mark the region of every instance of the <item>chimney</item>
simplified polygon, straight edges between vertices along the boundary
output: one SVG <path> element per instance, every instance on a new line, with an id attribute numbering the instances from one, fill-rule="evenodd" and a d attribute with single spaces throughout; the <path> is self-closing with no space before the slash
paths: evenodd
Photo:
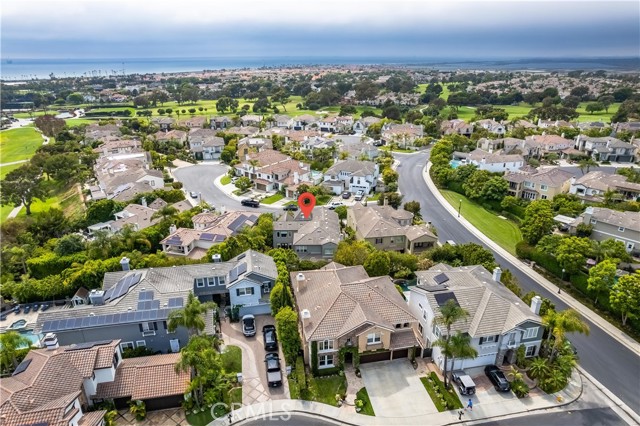
<path id="1" fill-rule="evenodd" d="M 531 309 L 534 314 L 539 315 L 542 302 L 542 300 L 539 295 L 538 297 L 537 295 L 532 298 L 531 303 Z"/>
<path id="2" fill-rule="evenodd" d="M 304 283 L 305 277 L 303 273 L 298 273 L 296 277 L 297 292 L 298 291 L 300 291 L 300 285 Z"/>
<path id="3" fill-rule="evenodd" d="M 128 271 L 130 270 L 130 266 L 129 265 L 130 259 L 126 257 L 123 257 L 120 262 L 121 266 L 123 271 Z"/>
<path id="4" fill-rule="evenodd" d="M 175 224 L 171 224 L 169 229 L 170 233 L 170 235 L 176 232 L 177 230 L 177 228 Z"/>
<path id="5" fill-rule="evenodd" d="M 499 267 L 497 267 L 493 270 L 493 274 L 492 277 L 494 281 L 499 282 L 500 282 L 501 278 L 502 271 L 501 270 Z"/>
<path id="6" fill-rule="evenodd" d="M 42 344 L 46 350 L 54 350 L 58 348 L 59 346 L 56 334 L 52 333 L 47 333 L 43 339 Z"/>
<path id="7" fill-rule="evenodd" d="M 212 262 L 215 263 L 220 263 L 221 261 L 221 255 L 219 254 L 213 254 L 212 257 Z"/>
<path id="8" fill-rule="evenodd" d="M 303 326 L 307 321 L 305 320 L 309 320 L 311 316 L 310 311 L 307 309 L 303 309 L 301 312 L 301 317 L 303 322 Z"/>
<path id="9" fill-rule="evenodd" d="M 144 207 L 147 207 L 147 202 L 145 197 L 142 197 L 141 201 L 141 205 Z"/>

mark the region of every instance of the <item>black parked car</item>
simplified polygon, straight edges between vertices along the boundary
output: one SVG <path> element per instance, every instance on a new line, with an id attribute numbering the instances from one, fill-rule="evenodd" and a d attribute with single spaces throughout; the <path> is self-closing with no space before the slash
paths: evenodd
<path id="1" fill-rule="evenodd" d="M 243 206 L 253 207 L 255 208 L 259 207 L 260 203 L 259 201 L 251 199 L 244 199 L 240 201 Z"/>
<path id="2" fill-rule="evenodd" d="M 263 328 L 264 346 L 265 350 L 270 351 L 277 351 L 278 347 L 276 331 L 276 327 L 273 325 L 264 325 Z"/>
<path id="3" fill-rule="evenodd" d="M 266 375 L 267 373 L 268 386 L 273 387 L 277 387 L 282 385 L 282 374 L 278 355 L 274 353 L 269 353 L 265 355 Z"/>
<path id="4" fill-rule="evenodd" d="M 25 305 L 23 311 L 24 314 L 28 314 L 30 312 L 31 308 L 31 306 L 29 305 Z"/>
<path id="5" fill-rule="evenodd" d="M 49 309 L 51 305 L 47 303 L 43 303 L 45 304 L 42 304 L 41 308 L 41 312 L 45 311 Z"/>
<path id="6" fill-rule="evenodd" d="M 348 191 L 346 191 L 342 193 L 342 198 L 345 199 L 349 199 L 351 197 L 351 193 Z"/>
<path id="7" fill-rule="evenodd" d="M 298 210 L 298 206 L 295 204 L 288 204 L 290 205 L 285 205 L 283 208 L 284 211 L 296 211 Z"/>
<path id="8" fill-rule="evenodd" d="M 510 391 L 510 384 L 507 380 L 504 374 L 497 366 L 493 365 L 489 365 L 485 367 L 485 373 L 494 385 L 496 389 L 501 392 L 506 392 Z"/>

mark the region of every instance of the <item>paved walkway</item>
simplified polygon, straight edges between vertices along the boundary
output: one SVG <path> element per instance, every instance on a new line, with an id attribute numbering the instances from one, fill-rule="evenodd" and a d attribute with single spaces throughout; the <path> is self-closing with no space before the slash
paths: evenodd
<path id="1" fill-rule="evenodd" d="M 116 425 L 125 425 L 148 426 L 156 425 L 169 426 L 178 426 L 189 425 L 186 419 L 184 411 L 182 408 L 174 408 L 166 410 L 152 411 L 147 412 L 147 416 L 145 420 L 139 422 L 135 418 L 127 409 L 119 410 L 116 420 Z"/>

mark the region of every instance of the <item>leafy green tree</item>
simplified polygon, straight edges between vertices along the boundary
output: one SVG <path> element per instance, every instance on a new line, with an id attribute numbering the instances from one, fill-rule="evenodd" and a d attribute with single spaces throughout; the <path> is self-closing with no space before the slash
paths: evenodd
<path id="1" fill-rule="evenodd" d="M 338 216 L 340 220 L 346 220 L 347 216 L 347 207 L 345 206 L 337 206 L 334 211 Z"/>
<path id="2" fill-rule="evenodd" d="M 219 354 L 214 348 L 214 341 L 211 336 L 201 336 L 195 335 L 190 338 L 188 343 L 180 351 L 181 356 L 175 367 L 176 373 L 184 371 L 190 372 L 191 380 L 188 388 L 197 406 L 202 406 L 204 402 L 205 386 L 210 385 L 214 386 L 219 383 L 222 375 L 222 363 Z"/>
<path id="3" fill-rule="evenodd" d="M 6 372 L 12 372 L 18 365 L 18 353 L 21 348 L 30 347 L 31 343 L 29 339 L 25 337 L 16 331 L 10 330 L 0 334 L 0 353 L 1 371 Z"/>
<path id="4" fill-rule="evenodd" d="M 65 119 L 57 118 L 52 115 L 46 114 L 36 118 L 34 121 L 35 126 L 42 131 L 43 134 L 49 137 L 54 137 L 63 130 L 66 124 Z"/>
<path id="5" fill-rule="evenodd" d="M 369 276 L 374 277 L 389 275 L 390 269 L 390 260 L 388 254 L 383 251 L 377 250 L 368 256 L 363 265 Z"/>
<path id="6" fill-rule="evenodd" d="M 537 200 L 530 203 L 525 210 L 525 216 L 521 224 L 521 230 L 524 240 L 528 242 L 530 245 L 534 245 L 545 235 L 549 234 L 555 225 L 553 212 L 550 201 L 546 200 Z"/>
<path id="7" fill-rule="evenodd" d="M 609 297 L 609 301 L 613 309 L 621 314 L 622 325 L 625 326 L 628 319 L 630 318 L 634 319 L 640 317 L 640 273 L 636 273 L 623 276 L 619 278 L 617 283 L 612 286 Z"/>
<path id="8" fill-rule="evenodd" d="M 300 337 L 298 329 L 298 314 L 290 307 L 285 305 L 278 313 L 275 318 L 278 336 L 282 345 L 283 351 L 287 364 L 293 365 L 300 349 Z"/>
<path id="9" fill-rule="evenodd" d="M 245 191 L 252 187 L 253 183 L 250 178 L 246 177 L 247 176 L 242 176 L 235 182 L 235 186 L 241 191 Z"/>
<path id="10" fill-rule="evenodd" d="M 1 196 L 2 204 L 12 204 L 17 207 L 23 204 L 27 215 L 31 215 L 31 205 L 35 199 L 45 200 L 46 192 L 41 185 L 42 179 L 40 170 L 33 166 L 26 164 L 8 173 L 2 182 L 2 191 Z"/>
<path id="11" fill-rule="evenodd" d="M 477 200 L 477 199 L 481 198 L 483 190 L 484 185 L 491 177 L 490 171 L 482 170 L 475 170 L 471 176 L 462 185 L 465 192 L 465 195 L 471 199 Z"/>
<path id="12" fill-rule="evenodd" d="M 412 201 L 405 202 L 404 206 L 404 210 L 411 212 L 414 215 L 413 220 L 413 224 L 417 224 L 421 222 L 422 222 L 421 207 L 420 203 L 414 200 Z"/>
<path id="13" fill-rule="evenodd" d="M 592 242 L 587 238 L 572 237 L 562 239 L 556 250 L 556 258 L 561 266 L 570 274 L 578 272 L 581 268 L 585 266 L 587 257 L 592 251 Z"/>
<path id="14" fill-rule="evenodd" d="M 627 251 L 624 242 L 612 239 L 601 241 L 593 241 L 593 253 L 597 262 L 599 262 L 605 259 L 616 259 L 617 262 L 628 262 L 632 260 L 631 257 Z"/>
<path id="15" fill-rule="evenodd" d="M 386 186 L 394 182 L 398 181 L 399 174 L 394 170 L 390 168 L 388 168 L 383 171 L 382 175 L 382 179 Z"/>
<path id="16" fill-rule="evenodd" d="M 85 240 L 83 236 L 78 234 L 67 234 L 60 238 L 56 243 L 54 251 L 59 256 L 65 256 L 83 251 L 85 250 L 86 246 Z"/>
<path id="17" fill-rule="evenodd" d="M 617 267 L 616 262 L 611 260 L 604 260 L 591 268 L 589 271 L 589 277 L 587 281 L 587 289 L 595 294 L 594 304 L 597 304 L 599 295 L 606 293 L 611 289 L 615 282 L 616 271 Z"/>
<path id="18" fill-rule="evenodd" d="M 446 389 L 448 386 L 448 359 L 452 354 L 451 337 L 452 339 L 451 328 L 457 322 L 467 318 L 469 315 L 468 311 L 459 306 L 455 300 L 449 299 L 444 305 L 440 307 L 440 314 L 436 318 L 436 324 L 444 328 L 446 332 L 442 333 L 444 335 L 433 344 L 447 350 L 443 350 L 444 360 L 444 384 Z"/>
<path id="19" fill-rule="evenodd" d="M 270 292 L 270 300 L 272 316 L 276 316 L 281 309 L 286 306 L 293 307 L 293 297 L 290 290 L 289 286 L 284 284 L 281 282 L 277 282 Z"/>
<path id="20" fill-rule="evenodd" d="M 585 110 L 591 114 L 604 110 L 605 110 L 605 106 L 600 102 L 592 102 L 594 103 L 589 103 L 585 108 Z"/>
<path id="21" fill-rule="evenodd" d="M 501 177 L 495 176 L 487 180 L 482 187 L 481 197 L 487 200 L 501 201 L 509 191 L 509 183 Z"/>
<path id="22" fill-rule="evenodd" d="M 533 359 L 529 365 L 528 376 L 539 381 L 543 380 L 547 378 L 551 371 L 549 364 L 548 359 L 540 357 Z"/>
<path id="23" fill-rule="evenodd" d="M 578 166 L 582 173 L 583 174 L 585 174 L 585 170 L 586 168 L 586 173 L 589 173 L 590 168 L 593 167 L 598 167 L 598 164 L 593 158 L 590 157 L 583 159 L 578 162 Z"/>
<path id="24" fill-rule="evenodd" d="M 379 197 L 378 201 L 378 205 L 384 205 L 385 200 L 387 201 L 388 205 L 396 209 L 402 204 L 402 200 L 403 196 L 396 192 L 385 192 Z"/>
<path id="25" fill-rule="evenodd" d="M 200 302 L 193 292 L 190 292 L 186 303 L 183 308 L 174 310 L 168 315 L 168 331 L 173 332 L 180 326 L 187 328 L 189 332 L 190 336 L 196 335 L 197 337 L 203 331 L 206 325 L 205 322 L 205 316 L 208 311 L 217 309 L 217 305 L 213 302 Z"/>
<path id="26" fill-rule="evenodd" d="M 478 355 L 477 350 L 472 346 L 471 341 L 471 336 L 467 333 L 462 333 L 458 331 L 449 341 L 450 352 L 451 358 L 451 365 L 452 369 L 455 369 L 455 359 L 475 359 Z"/>
<path id="27" fill-rule="evenodd" d="M 552 336 L 555 340 L 553 348 L 549 355 L 550 359 L 553 360 L 557 354 L 559 350 L 563 347 L 566 333 L 576 332 L 588 335 L 590 330 L 588 324 L 583 320 L 578 312 L 572 309 L 568 309 L 558 312 L 551 310 L 542 318 L 543 324 L 548 330 L 547 345 L 549 343 Z"/>
<path id="28" fill-rule="evenodd" d="M 608 110 L 611 105 L 615 102 L 615 98 L 611 95 L 603 95 L 598 98 L 598 102 L 602 105 L 605 110 L 606 113 L 608 113 Z"/>
<path id="29" fill-rule="evenodd" d="M 370 243 L 363 240 L 357 241 L 351 241 L 343 240 L 338 245 L 335 253 L 333 259 L 336 262 L 346 266 L 363 265 L 369 256 L 374 250 L 373 246 Z"/>

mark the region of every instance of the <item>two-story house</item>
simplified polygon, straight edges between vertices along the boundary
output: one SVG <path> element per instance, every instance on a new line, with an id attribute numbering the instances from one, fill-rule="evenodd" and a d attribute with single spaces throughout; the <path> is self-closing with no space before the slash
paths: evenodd
<path id="1" fill-rule="evenodd" d="M 376 117 L 364 117 L 354 122 L 352 128 L 353 132 L 358 135 L 365 134 L 369 126 L 373 124 L 377 123 L 381 120 Z"/>
<path id="2" fill-rule="evenodd" d="M 422 344 L 418 336 L 417 319 L 409 311 L 407 304 L 398 292 L 389 276 L 370 278 L 362 266 L 347 267 L 333 262 L 320 269 L 309 271 L 291 273 L 291 281 L 301 324 L 301 334 L 305 363 L 319 370 L 329 369 L 339 366 L 341 361 L 347 364 L 353 362 L 353 350 L 359 354 L 360 363 L 364 363 L 408 357 L 410 348 L 421 352 Z M 344 359 L 340 359 L 339 352 L 341 348 L 352 348 L 350 352 L 345 350 Z"/>
<path id="3" fill-rule="evenodd" d="M 0 384 L 3 397 L 0 403 L 0 417 L 5 425 L 30 425 L 41 424 L 67 426 L 93 426 L 103 425 L 104 410 L 89 411 L 97 404 L 108 400 L 113 401 L 118 409 L 127 408 L 130 400 L 143 400 L 148 411 L 181 406 L 190 377 L 188 372 L 175 372 L 175 364 L 180 360 L 180 354 L 169 354 L 123 359 L 121 340 L 105 340 L 65 346 L 60 346 L 55 334 L 49 333 L 43 339 L 43 349 L 32 349 L 11 376 L 3 379 Z"/>
<path id="4" fill-rule="evenodd" d="M 288 248 L 294 250 L 300 258 L 313 259 L 331 259 L 342 237 L 338 215 L 333 211 L 323 207 L 315 207 L 308 219 L 300 211 L 294 212 L 288 212 L 282 215 L 273 224 L 273 248 Z"/>
<path id="5" fill-rule="evenodd" d="M 142 145 L 140 141 L 135 139 L 113 139 L 105 142 L 98 147 L 92 151 L 98 153 L 100 157 L 103 157 L 120 154 L 129 154 L 142 151 L 141 149 Z"/>
<path id="6" fill-rule="evenodd" d="M 496 135 L 503 136 L 506 132 L 505 126 L 501 123 L 491 119 L 478 120 L 480 121 L 475 122 L 475 125 L 487 130 L 491 133 Z"/>
<path id="7" fill-rule="evenodd" d="M 249 153 L 256 152 L 260 152 L 267 149 L 273 149 L 272 139 L 264 137 L 246 137 L 239 140 L 237 144 L 237 154 L 238 158 L 245 158 Z"/>
<path id="8" fill-rule="evenodd" d="M 216 136 L 217 131 L 212 129 L 198 128 L 193 128 L 189 133 L 188 139 L 191 152 L 197 160 L 214 160 L 219 159 L 221 152 L 225 145 L 223 138 Z"/>
<path id="9" fill-rule="evenodd" d="M 317 124 L 318 118 L 312 115 L 308 114 L 304 114 L 299 116 L 293 117 L 293 122 L 291 126 L 291 129 L 296 131 L 305 130 L 312 127 L 318 127 Z"/>
<path id="10" fill-rule="evenodd" d="M 470 137 L 473 133 L 474 129 L 474 125 L 467 123 L 461 119 L 454 119 L 452 120 L 446 120 L 442 121 L 440 128 L 440 133 L 443 135 L 447 135 L 458 134 L 464 136 Z"/>
<path id="11" fill-rule="evenodd" d="M 189 341 L 188 329 L 180 327 L 174 332 L 169 331 L 167 322 L 170 312 L 183 307 L 191 291 L 202 301 L 214 301 L 220 306 L 237 306 L 241 315 L 248 314 L 264 314 L 270 312 L 269 294 L 277 276 L 275 264 L 272 258 L 259 252 L 249 250 L 223 263 L 218 255 L 209 263 L 133 270 L 129 270 L 129 259 L 123 258 L 121 262 L 124 270 L 117 272 L 107 272 L 104 277 L 102 290 L 91 290 L 89 297 L 91 303 L 70 309 L 43 312 L 39 315 L 34 328 L 34 333 L 55 333 L 61 344 L 75 344 L 111 339 L 120 339 L 122 347 L 133 347 L 144 346 L 154 351 L 177 352 Z M 205 333 L 214 334 L 213 312 L 208 312 L 205 318 Z"/>
<path id="12" fill-rule="evenodd" d="M 200 129 L 208 127 L 207 117 L 203 116 L 193 116 L 179 120 L 178 125 L 186 127 L 190 129 Z"/>
<path id="13" fill-rule="evenodd" d="M 281 114 L 274 114 L 272 117 L 272 121 L 274 126 L 276 127 L 283 128 L 290 128 L 293 124 L 294 121 L 293 118 L 287 115 Z"/>
<path id="14" fill-rule="evenodd" d="M 454 323 L 451 329 L 453 333 L 465 333 L 470 336 L 472 346 L 479 352 L 475 359 L 449 359 L 448 370 L 483 366 L 493 364 L 514 363 L 517 349 L 522 344 L 525 348 L 525 357 L 532 357 L 538 354 L 542 341 L 544 331 L 539 313 L 542 300 L 537 296 L 532 300 L 531 307 L 526 305 L 513 293 L 500 283 L 501 271 L 498 267 L 491 273 L 482 266 L 453 267 L 439 263 L 428 270 L 415 272 L 418 278 L 417 285 L 410 288 L 409 306 L 411 311 L 419 320 L 419 330 L 425 343 L 426 351 L 440 368 L 444 369 L 444 358 L 440 347 L 434 345 L 435 341 L 446 336 L 446 329 L 439 325 L 437 320 L 441 316 L 440 309 L 450 300 L 467 311 L 470 316 Z"/>
<path id="15" fill-rule="evenodd" d="M 152 119 L 152 123 L 156 125 L 163 131 L 167 131 L 171 130 L 174 125 L 176 120 L 170 117 L 158 117 Z"/>
<path id="16" fill-rule="evenodd" d="M 619 211 L 603 208 L 589 206 L 570 226 L 570 232 L 575 234 L 579 224 L 592 225 L 592 231 L 590 238 L 596 241 L 603 241 L 611 239 L 623 242 L 627 252 L 637 256 L 640 252 L 640 216 L 637 212 Z"/>
<path id="17" fill-rule="evenodd" d="M 241 125 L 246 127 L 247 126 L 259 127 L 264 117 L 260 115 L 248 114 L 243 116 L 240 119 Z"/>
<path id="18" fill-rule="evenodd" d="M 313 185 L 315 181 L 312 175 L 309 164 L 292 159 L 288 156 L 277 151 L 269 149 L 265 149 L 256 153 L 249 153 L 242 162 L 234 166 L 236 176 L 244 176 L 248 177 L 253 181 L 255 189 L 267 192 L 274 191 L 285 190 L 287 196 L 292 197 L 299 184 L 305 183 Z"/>
<path id="19" fill-rule="evenodd" d="M 407 124 L 386 123 L 388 124 L 383 125 L 381 131 L 381 139 L 385 141 L 387 144 L 392 143 L 396 143 L 401 147 L 412 146 L 416 139 L 422 138 L 424 135 L 424 127 L 422 124 L 418 125 L 408 123 Z"/>
<path id="20" fill-rule="evenodd" d="M 608 173 L 600 171 L 592 171 L 576 179 L 575 177 L 571 179 L 570 193 L 576 195 L 585 201 L 602 202 L 607 191 L 614 191 L 618 200 L 623 201 L 635 201 L 640 199 L 640 184 L 628 181 L 627 177 L 621 175 Z"/>
<path id="21" fill-rule="evenodd" d="M 453 152 L 453 160 L 466 160 L 466 164 L 470 164 L 475 165 L 478 169 L 493 172 L 498 172 L 503 173 L 509 171 L 516 171 L 525 165 L 523 156 L 518 154 L 508 154 L 501 150 L 493 152 L 488 152 L 481 149 L 476 149 L 470 153 L 458 152 Z"/>
<path id="22" fill-rule="evenodd" d="M 574 143 L 573 140 L 567 139 L 562 135 L 545 134 L 541 135 L 533 135 L 525 137 L 526 145 L 529 149 L 531 156 L 536 156 L 541 157 L 553 153 L 560 156 L 563 151 L 573 148 Z"/>
<path id="23" fill-rule="evenodd" d="M 555 195 L 568 192 L 573 175 L 569 172 L 557 168 L 541 170 L 531 170 L 523 168 L 517 172 L 507 172 L 503 177 L 509 184 L 509 195 L 518 198 L 523 198 L 529 200 L 552 199 Z"/>
<path id="24" fill-rule="evenodd" d="M 403 210 L 396 210 L 387 205 L 380 206 L 376 205 L 365 206 L 359 202 L 347 210 L 347 225 L 355 231 L 356 238 L 370 242 L 374 247 L 380 250 L 394 251 L 412 253 L 417 253 L 434 247 L 437 241 L 437 237 L 433 233 L 428 225 L 412 225 L 413 213 Z"/>
<path id="25" fill-rule="evenodd" d="M 369 194 L 376 186 L 379 174 L 379 169 L 377 164 L 371 161 L 349 160 L 338 161 L 325 172 L 323 185 L 329 189 L 335 194 L 339 194 L 346 190 L 353 193 L 362 190 L 365 194 Z"/>
<path id="26" fill-rule="evenodd" d="M 181 145 L 184 146 L 186 142 L 188 137 L 187 132 L 180 130 L 172 130 L 167 132 L 161 131 L 154 134 L 155 139 L 159 142 L 177 142 Z"/>
<path id="27" fill-rule="evenodd" d="M 211 129 L 218 130 L 224 130 L 232 126 L 233 125 L 233 121 L 228 117 L 224 116 L 215 116 L 210 118 L 210 125 Z"/>
<path id="28" fill-rule="evenodd" d="M 634 162 L 636 147 L 632 144 L 620 140 L 612 137 L 591 137 L 583 135 L 576 136 L 575 148 L 585 153 L 597 161 L 624 162 Z"/>

